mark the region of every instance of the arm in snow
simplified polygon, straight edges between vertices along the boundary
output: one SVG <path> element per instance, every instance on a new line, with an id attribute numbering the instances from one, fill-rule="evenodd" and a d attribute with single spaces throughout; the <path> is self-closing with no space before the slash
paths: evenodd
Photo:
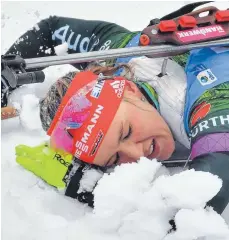
<path id="1" fill-rule="evenodd" d="M 47 183 L 52 186 L 65 192 L 65 195 L 79 200 L 79 201 L 87 204 L 92 207 L 94 202 L 93 190 L 98 181 L 103 175 L 104 168 L 99 167 L 90 165 L 77 160 L 70 154 L 59 149 L 59 150 L 51 148 L 50 147 L 48 142 L 44 142 L 37 146 L 33 147 L 27 146 L 23 144 L 16 146 L 15 150 L 16 156 L 16 162 L 29 171 L 30 171 Z"/>
<path id="2" fill-rule="evenodd" d="M 76 199 L 80 202 L 85 203 L 90 207 L 94 207 L 94 195 L 93 193 L 94 189 L 106 170 L 100 167 L 98 167 L 94 165 L 90 165 L 86 163 L 79 161 L 75 158 L 72 163 L 68 168 L 68 170 L 64 176 L 64 180 L 66 183 L 65 195 L 72 198 Z"/>
<path id="3" fill-rule="evenodd" d="M 190 117 L 191 137 L 192 148 L 191 151 L 191 157 L 193 160 L 189 168 L 194 168 L 195 170 L 209 172 L 217 176 L 222 179 L 223 183 L 221 190 L 219 192 L 208 204 L 214 208 L 214 210 L 221 214 L 229 202 L 229 104 L 228 106 L 229 98 L 229 82 L 226 82 L 215 87 L 205 92 L 196 102 Z"/>
<path id="4" fill-rule="evenodd" d="M 229 152 L 216 152 L 214 153 L 208 153 L 208 154 L 197 157 L 193 160 L 190 166 L 190 168 L 192 168 L 198 171 L 202 171 L 209 172 L 213 174 L 218 176 L 222 179 L 223 183 L 222 187 L 216 196 L 208 202 L 208 205 L 212 206 L 217 213 L 221 214 L 229 203 Z"/>
<path id="5" fill-rule="evenodd" d="M 6 53 L 7 54 L 15 54 L 19 55 L 23 58 L 27 59 L 28 58 L 42 57 L 47 56 L 54 55 L 54 49 L 55 43 L 52 39 L 52 35 L 53 31 L 57 25 L 58 21 L 58 17 L 50 17 L 48 18 L 43 20 L 38 23 L 21 36 L 18 39 L 9 49 Z M 51 51 L 45 51 L 49 49 L 51 49 Z"/>
<path id="6" fill-rule="evenodd" d="M 54 47 L 67 41 L 68 47 L 68 54 L 75 53 L 94 51 L 120 47 L 126 39 L 130 39 L 133 33 L 126 29 L 116 24 L 103 21 L 86 20 L 62 17 L 52 16 L 41 21 L 21 36 L 9 49 L 6 54 L 19 54 L 23 59 L 50 56 L 55 55 L 55 51 Z M 84 69 L 88 65 L 85 63 L 73 65 L 80 69 Z"/>

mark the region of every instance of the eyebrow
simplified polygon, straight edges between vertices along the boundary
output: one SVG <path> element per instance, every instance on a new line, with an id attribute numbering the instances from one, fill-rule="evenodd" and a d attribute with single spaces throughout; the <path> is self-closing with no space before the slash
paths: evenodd
<path id="1" fill-rule="evenodd" d="M 118 140 L 117 145 L 119 145 L 122 139 L 123 133 L 123 123 L 122 121 L 121 126 L 119 132 L 119 136 Z M 112 155 L 108 160 L 105 166 L 107 166 L 110 162 L 112 158 L 114 155 Z"/>

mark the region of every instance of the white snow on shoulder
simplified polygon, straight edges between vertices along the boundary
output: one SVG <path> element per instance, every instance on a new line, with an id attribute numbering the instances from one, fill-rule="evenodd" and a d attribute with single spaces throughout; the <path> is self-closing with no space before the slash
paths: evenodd
<path id="1" fill-rule="evenodd" d="M 54 47 L 56 55 L 60 56 L 67 55 L 68 55 L 67 50 L 68 52 L 68 46 L 67 42 L 64 42 L 64 43 L 55 47 Z"/>
<path id="2" fill-rule="evenodd" d="M 51 50 L 52 52 L 51 48 L 49 48 L 45 50 L 46 55 L 47 54 L 51 54 Z"/>
<path id="3" fill-rule="evenodd" d="M 158 191 L 166 201 L 170 205 L 176 208 L 190 208 L 194 209 L 195 208 L 204 207 L 207 201 L 214 197 L 218 192 L 222 186 L 222 181 L 218 177 L 211 174 L 207 172 L 196 171 L 192 169 L 193 170 L 187 170 L 180 173 L 176 174 L 171 177 L 167 176 L 162 176 L 154 182 L 153 190 Z M 182 184 L 180 183 L 182 179 Z"/>

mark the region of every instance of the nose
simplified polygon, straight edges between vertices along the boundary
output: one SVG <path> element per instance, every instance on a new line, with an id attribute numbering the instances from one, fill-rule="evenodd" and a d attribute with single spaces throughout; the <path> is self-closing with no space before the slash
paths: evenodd
<path id="1" fill-rule="evenodd" d="M 132 142 L 128 142 L 128 143 L 121 144 L 120 149 L 118 152 L 120 159 L 119 158 L 119 163 L 126 163 L 135 162 L 140 159 L 140 157 L 144 156 L 144 152 L 143 143 L 141 142 L 136 143 Z"/>

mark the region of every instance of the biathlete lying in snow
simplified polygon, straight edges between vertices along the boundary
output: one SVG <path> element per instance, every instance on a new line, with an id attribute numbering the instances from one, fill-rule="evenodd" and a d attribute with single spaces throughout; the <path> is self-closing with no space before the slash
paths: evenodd
<path id="1" fill-rule="evenodd" d="M 181 158 L 184 150 L 190 152 L 190 161 L 189 167 L 199 171 L 206 171 L 219 176 L 223 181 L 223 185 L 220 191 L 209 203 L 218 213 L 222 213 L 229 201 L 229 70 L 228 66 L 229 56 L 229 48 L 204 48 L 191 51 L 190 53 L 168 59 L 153 59 L 145 57 L 129 58 L 117 58 L 112 67 L 84 63 L 74 65 L 83 72 L 72 72 L 57 80 L 51 87 L 46 96 L 40 103 L 40 115 L 43 128 L 50 136 L 50 144 L 46 143 L 36 147 L 30 147 L 22 145 L 16 147 L 17 162 L 40 177 L 51 185 L 60 188 L 64 188 L 66 195 L 93 206 L 93 193 L 87 189 L 82 190 L 80 181 L 87 172 L 91 170 L 98 172 L 100 176 L 114 165 L 136 161 L 142 156 L 152 159 L 167 160 L 177 156 Z M 101 21 L 91 21 L 59 17 L 51 17 L 40 22 L 20 38 L 24 40 L 16 42 L 7 52 L 19 54 L 24 58 L 30 58 L 54 55 L 54 47 L 66 41 L 68 45 L 68 53 L 74 53 L 86 51 L 96 51 L 111 48 L 121 48 L 138 45 L 140 32 L 131 32 L 126 29 L 115 24 Z M 46 49 L 51 49 L 51 53 L 47 53 Z"/>

